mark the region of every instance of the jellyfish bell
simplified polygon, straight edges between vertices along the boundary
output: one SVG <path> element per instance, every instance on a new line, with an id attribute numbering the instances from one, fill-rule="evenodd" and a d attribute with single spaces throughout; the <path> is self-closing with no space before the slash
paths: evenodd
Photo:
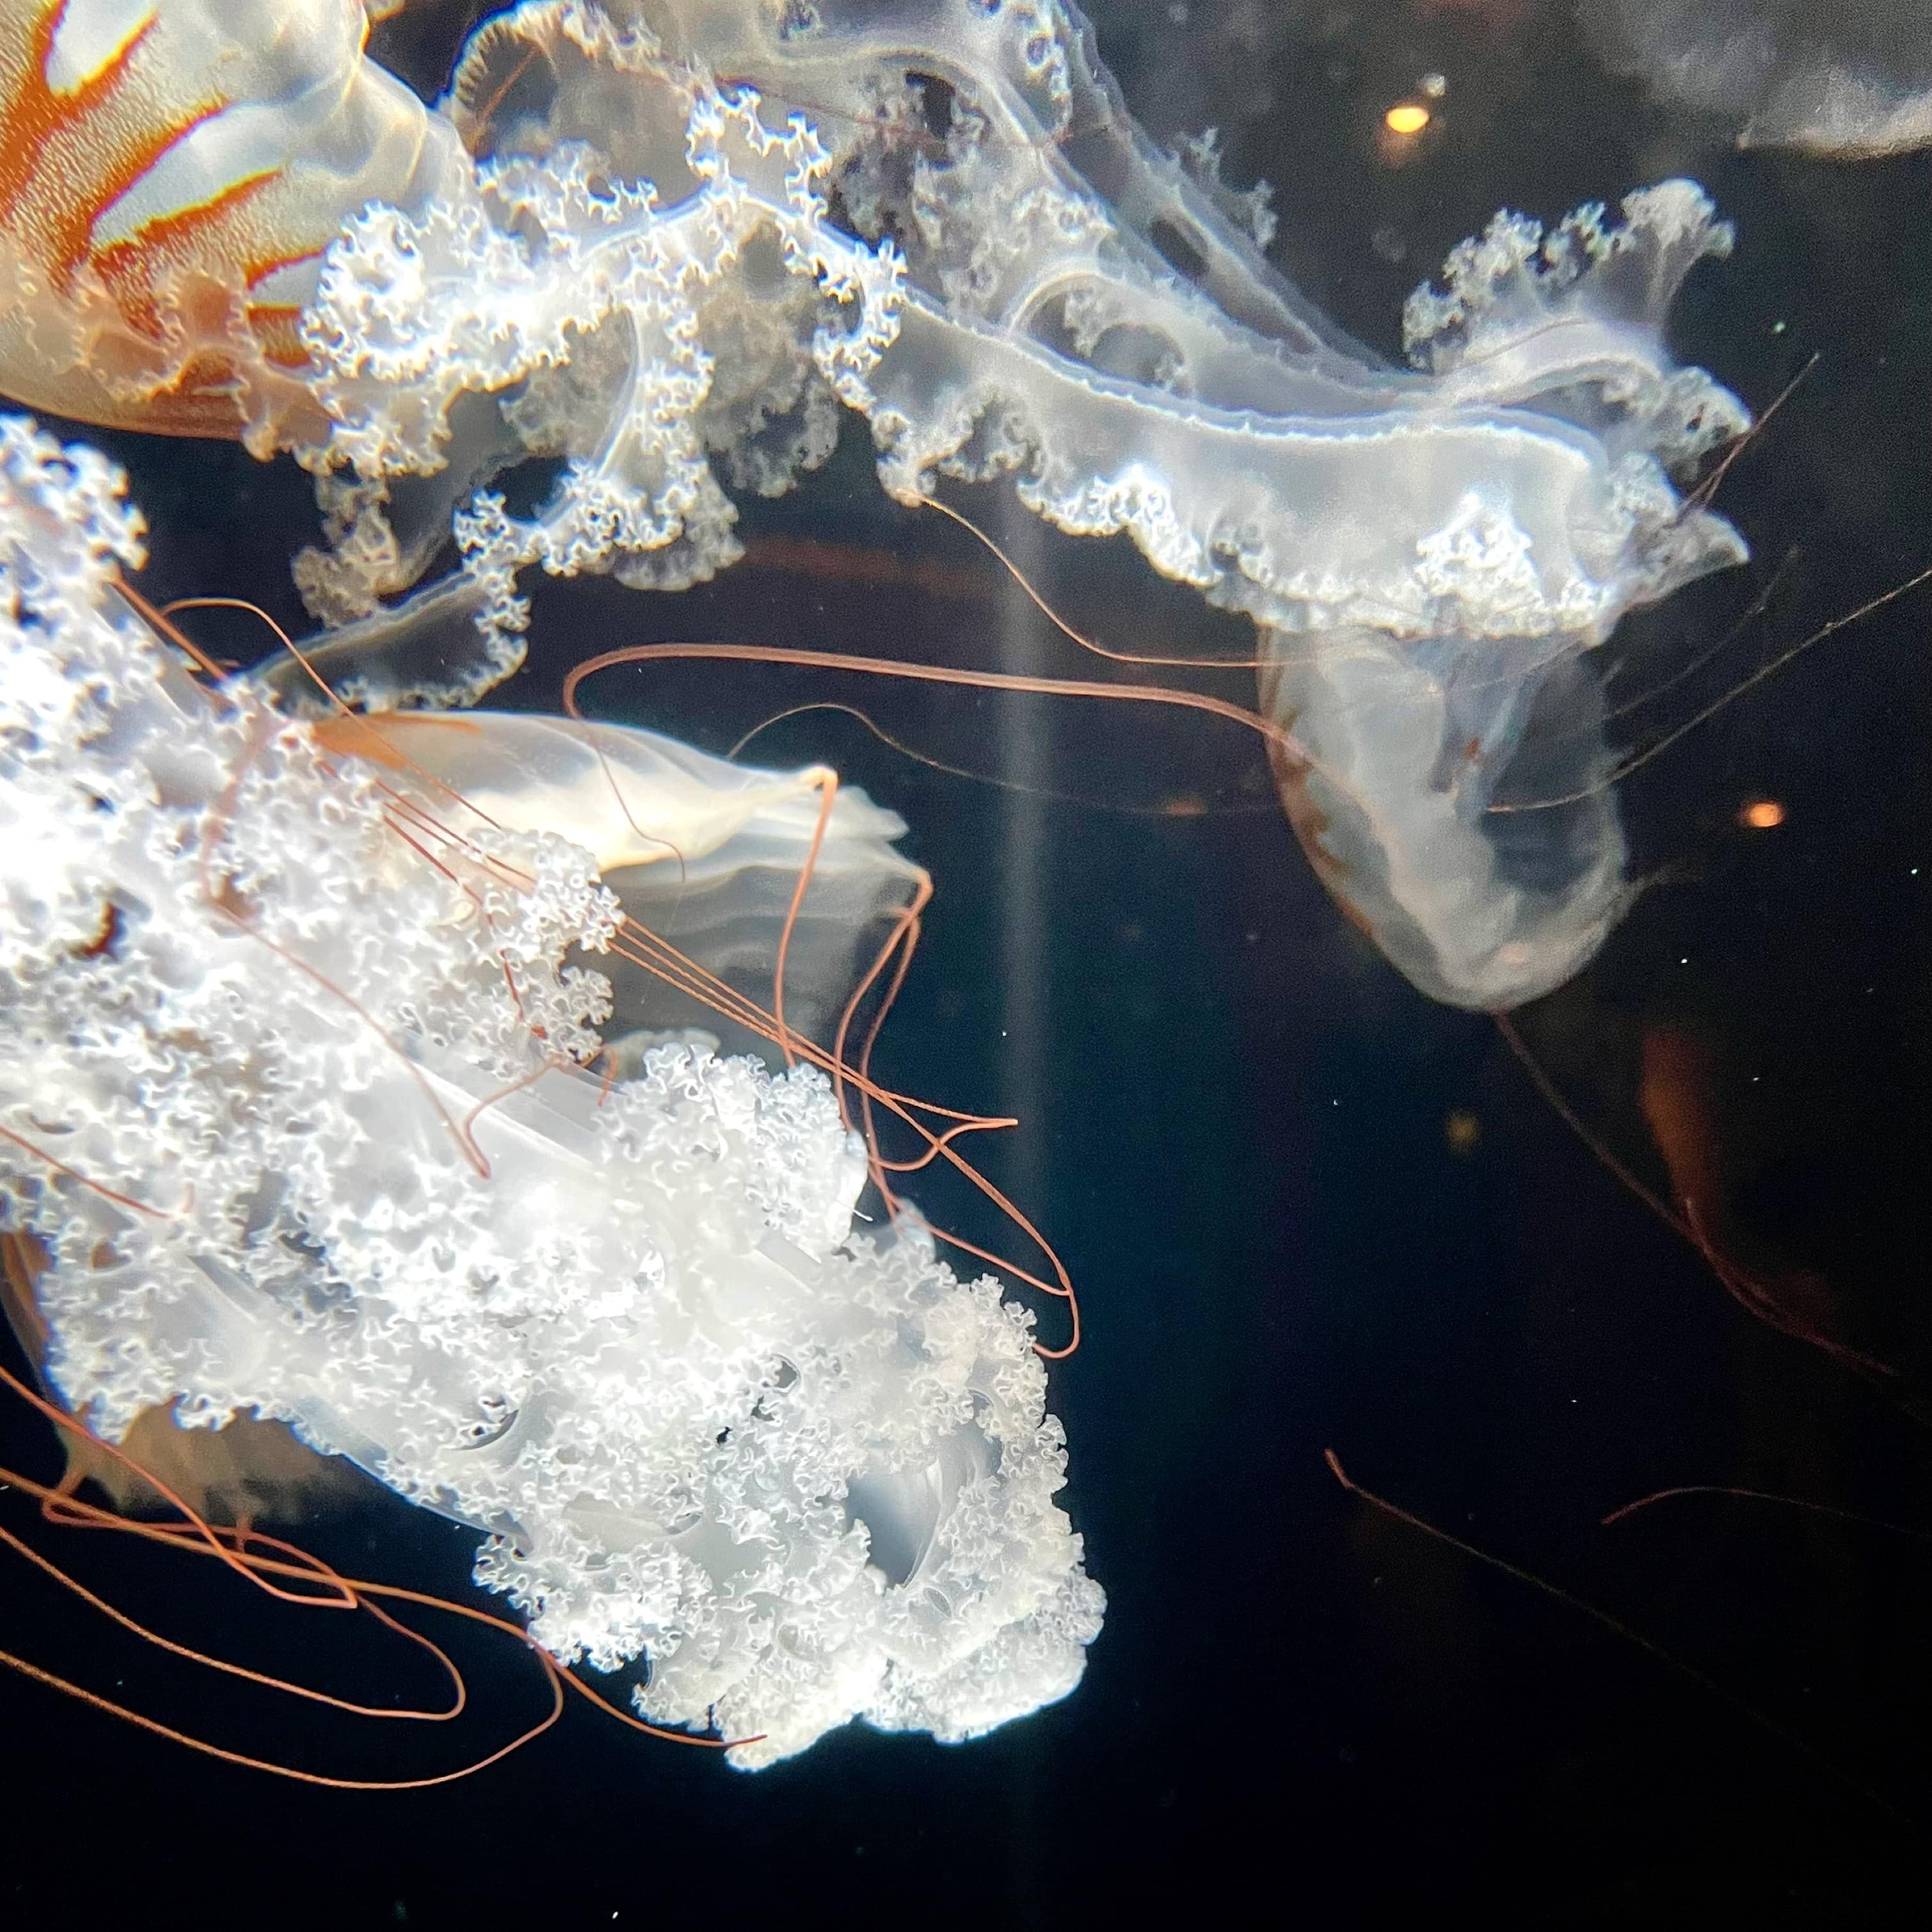
<path id="1" fill-rule="evenodd" d="M 1601 685 L 1580 648 L 1544 653 L 1464 637 L 1405 642 L 1369 632 L 1299 637 L 1272 630 L 1263 633 L 1261 709 L 1293 734 L 1270 748 L 1290 822 L 1316 870 L 1337 902 L 1414 986 L 1444 1004 L 1487 1011 L 1516 1006 L 1562 986 L 1594 956 L 1633 896 L 1604 730 Z"/>
<path id="2" fill-rule="evenodd" d="M 783 1046 L 718 1010 L 719 991 L 728 988 L 752 1015 L 777 996 L 788 1033 L 830 1041 L 866 966 L 931 890 L 926 874 L 896 848 L 905 824 L 821 766 L 783 774 L 730 764 L 658 734 L 631 727 L 516 713 L 403 712 L 372 720 L 354 713 L 317 718 L 310 730 L 323 748 L 381 767 L 385 784 L 427 817 L 557 835 L 588 850 L 628 922 L 686 959 L 695 971 L 680 986 L 643 959 L 605 954 L 599 966 L 614 987 L 608 1042 L 629 1042 L 633 1052 L 681 1028 L 700 1028 L 743 1051 L 781 1058 Z"/>
<path id="3" fill-rule="evenodd" d="M 648 1658 L 638 1708 L 661 1723 L 722 1725 L 746 1766 L 787 1756 L 850 1718 L 964 1738 L 1072 1690 L 1102 1608 L 1056 1493 L 1066 1462 L 1028 1314 L 947 1270 L 914 1216 L 876 1234 L 854 1224 L 868 1163 L 832 1084 L 860 1077 L 802 1030 L 838 1010 L 857 950 L 842 916 L 896 930 L 926 882 L 891 844 L 899 823 L 825 773 L 747 773 L 646 734 L 542 719 L 292 719 L 248 680 L 210 688 L 120 586 L 141 560 L 139 525 L 110 465 L 11 418 L 0 422 L 5 1032 L 0 1052 L 0 1195 L 8 1234 L 38 1244 L 29 1296 L 52 1387 L 110 1444 L 163 1408 L 178 1430 L 265 1419 L 481 1534 L 478 1579 L 507 1595 L 551 1656 L 607 1669 Z M 633 978 L 614 988 L 586 959 L 658 965 L 798 1064 L 778 1070 L 677 1036 L 602 1066 L 604 1027 L 674 1034 Z M 645 914 L 694 908 L 675 952 L 623 909 L 590 851 L 554 829 L 584 823 Z M 788 930 L 801 970 L 790 1018 L 731 983 L 784 962 Z"/>
<path id="4" fill-rule="evenodd" d="M 0 250 L 8 283 L 0 308 L 0 366 L 16 400 L 102 424 L 187 434 L 246 436 L 258 454 L 327 431 L 305 383 L 299 322 L 323 252 L 350 214 L 371 200 L 414 207 L 442 185 L 462 155 L 448 127 L 362 52 L 369 22 L 362 0 L 6 0 L 0 7 Z"/>

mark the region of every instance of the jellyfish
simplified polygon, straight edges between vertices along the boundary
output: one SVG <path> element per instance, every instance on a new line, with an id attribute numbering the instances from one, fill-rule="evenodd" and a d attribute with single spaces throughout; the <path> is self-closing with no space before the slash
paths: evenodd
<path id="1" fill-rule="evenodd" d="M 374 701 L 398 664 L 467 663 L 436 695 L 465 703 L 522 661 L 525 572 L 609 572 L 632 586 L 676 590 L 706 580 L 740 554 L 731 489 L 778 495 L 824 464 L 851 415 L 866 419 L 888 494 L 919 505 L 949 485 L 1012 480 L 1021 503 L 1071 536 L 1128 535 L 1153 568 L 1256 621 L 1264 703 L 1303 750 L 1277 759 L 1290 819 L 1331 892 L 1422 991 L 1460 1005 L 1499 1008 L 1536 996 L 1580 968 L 1628 903 L 1592 653 L 1624 615 L 1746 554 L 1730 525 L 1675 483 L 1748 422 L 1728 391 L 1669 357 L 1662 331 L 1683 278 L 1732 238 L 1694 184 L 1670 182 L 1553 226 L 1502 214 L 1409 303 L 1406 370 L 1350 340 L 1268 262 L 1265 200 L 1222 184 L 1210 145 L 1170 156 L 1136 127 L 1078 10 L 1056 0 L 838 0 L 781 14 L 747 0 L 525 0 L 472 34 L 400 190 L 312 169 L 316 143 L 272 106 L 295 84 L 274 35 L 211 127 L 266 113 L 286 130 L 277 165 L 326 244 L 277 374 L 306 393 L 307 413 L 241 405 L 259 449 L 283 441 L 317 475 L 326 541 L 298 559 L 297 582 L 320 618 L 356 630 Z M 0 355 L 0 386 L 45 394 L 41 335 L 23 330 Z M 339 85 L 392 100 L 356 32 L 327 39 Z M 199 77 L 155 35 L 155 100 L 194 98 Z M 146 228 L 134 237 L 157 291 L 187 286 Z M 1595 801 L 1546 812 L 1504 812 L 1550 784 Z M 240 180 L 224 175 L 194 212 L 169 204 L 197 232 Z M 533 458 L 549 465 L 547 494 L 493 487 Z M 320 19 L 322 0 L 278 0 L 278 20 Z M 421 581 L 453 533 L 458 571 Z M 231 356 L 227 380 L 245 394 L 255 377 Z M 231 250 L 221 271 L 240 286 L 252 272 Z"/>
<path id="2" fill-rule="evenodd" d="M 1824 10 L 1798 0 L 1615 0 L 1582 10 L 1586 28 L 1614 70 L 1638 76 L 1658 94 L 1736 124 L 1740 147 L 1791 146 L 1818 154 L 1859 158 L 1907 152 L 1932 142 L 1932 38 L 1922 10 L 1879 0 L 1857 0 Z"/>
<path id="3" fill-rule="evenodd" d="M 274 702 L 275 676 L 214 682 L 126 581 L 142 562 L 141 524 L 113 466 L 14 416 L 0 421 L 0 1228 L 34 1255 L 24 1310 L 50 1388 L 110 1444 L 165 1411 L 177 1433 L 272 1424 L 479 1535 L 475 1574 L 526 1616 L 532 1639 L 562 1664 L 647 1666 L 636 1706 L 656 1724 L 718 1726 L 748 1768 L 789 1756 L 849 1719 L 962 1740 L 1070 1692 L 1103 1604 L 1057 1494 L 1066 1464 L 1032 1321 L 989 1275 L 962 1282 L 910 1210 L 874 1232 L 855 1220 L 868 1159 L 842 1106 L 854 1085 L 902 1120 L 921 1118 L 841 1051 L 854 1000 L 910 935 L 928 881 L 896 848 L 903 823 L 822 766 L 784 773 L 734 767 L 648 732 L 538 717 L 422 711 L 374 719 L 334 703 L 308 719 Z"/>
<path id="4" fill-rule="evenodd" d="M 909 504 L 931 501 L 942 476 L 980 482 L 1012 474 L 1024 505 L 1073 535 L 1127 532 L 1156 568 L 1257 621 L 1264 706 L 1301 745 L 1276 757 L 1292 822 L 1330 887 L 1400 969 L 1432 997 L 1480 1008 L 1513 1005 L 1558 985 L 1588 959 L 1630 899 L 1591 651 L 1628 610 L 1744 555 L 1734 531 L 1669 482 L 1744 424 L 1736 400 L 1664 350 L 1664 318 L 1684 275 L 1731 240 L 1699 190 L 1676 182 L 1628 198 L 1619 224 L 1589 208 L 1552 230 L 1509 215 L 1451 256 L 1443 291 L 1418 290 L 1406 318 L 1413 373 L 1390 370 L 1319 316 L 1261 257 L 1252 201 L 1228 194 L 1202 156 L 1183 167 L 1138 134 L 1072 10 L 823 8 L 796 30 L 775 34 L 756 10 L 669 7 L 650 14 L 651 44 L 587 41 L 580 8 L 525 7 L 488 24 L 458 64 L 454 110 L 497 222 L 550 240 L 518 268 L 540 284 L 538 314 L 566 299 L 580 334 L 610 326 L 604 274 L 587 286 L 563 237 L 581 226 L 562 186 L 586 148 L 626 178 L 676 181 L 680 122 L 690 190 L 671 204 L 681 222 L 708 201 L 734 219 L 787 107 L 785 206 L 771 214 L 789 262 L 811 268 L 818 380 L 871 422 L 886 489 Z M 326 267 L 312 335 L 333 412 L 378 470 L 412 448 L 420 420 L 397 405 L 428 379 L 445 417 L 482 341 L 497 382 L 537 368 L 538 344 L 458 320 L 460 237 L 434 214 L 424 223 L 358 226 Z M 585 464 L 530 524 L 486 513 L 464 536 L 476 567 L 513 572 L 532 555 L 555 567 L 561 531 L 579 556 L 585 521 L 572 500 L 605 503 L 623 478 Z M 822 183 L 888 278 L 877 283 L 827 251 Z M 398 258 L 443 274 L 405 317 L 384 297 Z M 736 461 L 744 422 L 709 397 L 700 415 L 707 444 Z M 698 304 L 701 338 L 729 327 L 729 276 Z M 773 358 L 738 356 L 734 397 Z M 783 379 L 809 415 L 812 371 Z M 361 344 L 382 342 L 383 394 Z"/>
<path id="5" fill-rule="evenodd" d="M 300 325 L 323 253 L 347 218 L 373 200 L 411 209 L 446 188 L 464 160 L 451 128 L 362 52 L 368 26 L 362 0 L 5 0 L 0 10 L 0 249 L 5 276 L 0 308 L 0 359 L 15 400 L 99 424 L 182 434 L 242 436 L 259 454 L 309 442 L 327 429 L 304 383 Z"/>

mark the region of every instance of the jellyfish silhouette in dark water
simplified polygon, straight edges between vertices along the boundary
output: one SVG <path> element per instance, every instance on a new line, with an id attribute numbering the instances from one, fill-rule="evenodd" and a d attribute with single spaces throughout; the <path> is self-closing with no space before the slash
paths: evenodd
<path id="1" fill-rule="evenodd" d="M 1640 77 L 1656 93 L 1682 106 L 1718 116 L 1736 127 L 1740 146 L 1794 147 L 1820 154 L 1858 158 L 1905 152 L 1932 142 L 1932 22 L 1923 7 L 1892 0 L 1848 0 L 1827 7 L 1809 0 L 1595 0 L 1578 13 L 1610 65 Z"/>
<path id="2" fill-rule="evenodd" d="M 886 490 L 916 503 L 950 480 L 1012 479 L 1024 506 L 1070 535 L 1127 534 L 1154 568 L 1256 622 L 1267 706 L 1300 748 L 1282 748 L 1282 791 L 1298 836 L 1341 903 L 1425 992 L 1473 1007 L 1508 1006 L 1557 985 L 1587 960 L 1627 902 L 1621 835 L 1608 802 L 1516 818 L 1490 809 L 1532 789 L 1591 791 L 1602 773 L 1592 652 L 1626 613 L 1744 554 L 1736 532 L 1674 482 L 1745 422 L 1735 398 L 1665 349 L 1665 316 L 1683 277 L 1731 238 L 1700 189 L 1678 181 L 1543 227 L 1502 215 L 1409 304 L 1406 370 L 1348 339 L 1268 262 L 1266 196 L 1223 184 L 1209 142 L 1168 154 L 1136 125 L 1079 11 L 1058 0 L 837 0 L 792 10 L 748 0 L 528 0 L 477 28 L 438 107 L 426 110 L 368 58 L 358 0 L 290 0 L 236 13 L 198 1 L 14 0 L 0 13 L 11 121 L 49 129 L 0 211 L 0 388 L 118 423 L 244 434 L 260 453 L 290 447 L 316 472 L 329 542 L 300 560 L 298 581 L 319 616 L 364 630 L 366 696 L 410 690 L 460 702 L 521 661 L 520 572 L 607 571 L 640 588 L 699 583 L 740 554 L 729 486 L 775 496 L 823 464 L 854 414 L 868 424 Z M 527 511 L 486 486 L 532 461 L 548 465 Z M 458 570 L 417 587 L 453 532 Z"/>

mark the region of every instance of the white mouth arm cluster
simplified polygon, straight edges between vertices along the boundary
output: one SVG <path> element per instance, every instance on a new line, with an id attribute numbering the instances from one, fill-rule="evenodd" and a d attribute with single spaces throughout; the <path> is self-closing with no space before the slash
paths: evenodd
<path id="1" fill-rule="evenodd" d="M 1628 611 L 1745 554 L 1735 531 L 1672 483 L 1747 422 L 1734 398 L 1664 347 L 1666 314 L 1685 274 L 1731 242 L 1700 189 L 1673 182 L 1544 228 L 1501 215 L 1408 304 L 1412 372 L 1393 370 L 1328 323 L 1262 258 L 1263 205 L 1222 187 L 1209 147 L 1165 156 L 1134 126 L 1078 12 L 1055 0 L 825 0 L 796 8 L 680 0 L 532 0 L 478 31 L 447 107 L 477 166 L 474 194 L 363 214 L 332 252 L 304 328 L 334 432 L 319 453 L 362 478 L 331 557 L 310 554 L 304 584 L 319 609 L 394 632 L 419 620 L 367 615 L 427 552 L 392 536 L 385 481 L 442 465 L 450 506 L 479 475 L 531 453 L 566 459 L 550 498 L 520 520 L 485 491 L 456 512 L 467 578 L 455 602 L 489 639 L 479 683 L 518 658 L 518 571 L 609 569 L 639 586 L 688 585 L 737 554 L 726 479 L 776 492 L 826 458 L 843 403 L 868 419 L 886 489 L 916 502 L 940 478 L 1014 478 L 1022 502 L 1071 535 L 1127 533 L 1156 569 L 1256 620 L 1269 702 L 1310 754 L 1282 764 L 1289 814 L 1324 876 L 1406 974 L 1438 998 L 1504 1006 L 1543 992 L 1586 962 L 1628 901 L 1617 812 L 1609 802 L 1498 820 L 1496 806 L 1601 792 L 1608 767 L 1592 670 L 1575 665 Z"/>
<path id="2" fill-rule="evenodd" d="M 1666 346 L 1667 311 L 1685 274 L 1732 238 L 1694 184 L 1670 182 L 1556 224 L 1500 214 L 1408 303 L 1406 370 L 1354 344 L 1268 262 L 1266 194 L 1230 190 L 1207 138 L 1166 154 L 1136 126 L 1070 0 L 524 0 L 478 27 L 434 111 L 368 57 L 362 0 L 0 0 L 0 95 L 47 135 L 0 220 L 0 377 L 16 397 L 105 422 L 246 435 L 252 448 L 292 447 L 316 472 L 328 542 L 297 560 L 302 594 L 357 658 L 368 703 L 467 702 L 522 661 L 523 572 L 607 571 L 640 588 L 699 583 L 739 555 L 733 489 L 779 494 L 828 459 L 848 409 L 868 421 L 887 490 L 915 502 L 946 478 L 1012 480 L 1023 502 L 1072 535 L 1126 533 L 1156 568 L 1256 619 L 1269 700 L 1310 756 L 1282 764 L 1290 818 L 1324 878 L 1406 974 L 1436 997 L 1485 1007 L 1533 998 L 1578 968 L 1628 902 L 1618 814 L 1598 794 L 1610 772 L 1589 656 L 1628 612 L 1744 554 L 1735 530 L 1679 486 L 1703 454 L 1746 426 L 1737 400 Z M 130 185 L 107 160 L 124 151 L 159 156 Z M 538 490 L 494 485 L 532 463 L 555 466 Z M 454 532 L 460 568 L 418 588 Z"/>
<path id="3" fill-rule="evenodd" d="M 675 868 L 714 894 L 747 879 L 747 916 L 769 917 L 772 875 L 804 856 L 818 774 L 748 773 L 658 739 L 605 730 L 604 770 L 622 809 L 578 812 L 592 760 L 576 727 L 480 714 L 412 718 L 376 757 L 275 710 L 251 686 L 208 690 L 136 616 L 114 583 L 140 559 L 140 521 L 105 460 L 0 420 L 0 1226 L 38 1238 L 49 1376 L 73 1407 L 110 1438 L 157 1404 L 194 1428 L 257 1414 L 484 1534 L 477 1575 L 528 1612 L 535 1636 L 560 1658 L 650 1664 L 638 1708 L 661 1721 L 721 1726 L 746 1766 L 773 1762 L 851 1718 L 963 1738 L 1068 1692 L 1102 1607 L 1056 1494 L 1066 1460 L 1026 1316 L 989 1280 L 959 1282 L 914 1225 L 879 1240 L 854 1226 L 866 1163 L 823 1078 L 674 1042 L 644 1052 L 607 1092 L 592 1072 L 611 987 L 566 954 L 604 947 L 619 915 L 591 853 L 550 827 L 578 817 L 632 868 Z M 826 835 L 831 874 L 873 912 L 920 875 L 890 848 L 898 821 L 848 792 Z M 436 772 L 488 775 L 490 828 Z"/>

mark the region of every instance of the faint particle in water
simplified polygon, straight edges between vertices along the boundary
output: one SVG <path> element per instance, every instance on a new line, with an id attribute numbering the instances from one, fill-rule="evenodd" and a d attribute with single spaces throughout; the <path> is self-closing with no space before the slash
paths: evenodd
<path id="1" fill-rule="evenodd" d="M 1479 1144 L 1481 1136 L 1480 1118 L 1473 1112 L 1465 1109 L 1454 1109 L 1445 1116 L 1444 1124 L 1444 1140 L 1452 1152 L 1465 1158 L 1474 1153 Z"/>
<path id="2" fill-rule="evenodd" d="M 1429 100 L 1437 101 L 1444 98 L 1448 90 L 1448 82 L 1446 76 L 1438 71 L 1431 71 L 1421 77 L 1418 84 L 1418 92 Z"/>
<path id="3" fill-rule="evenodd" d="M 1408 244 L 1406 238 L 1394 226 L 1385 224 L 1376 227 L 1370 236 L 1370 248 L 1378 258 L 1394 266 L 1399 266 L 1408 254 Z"/>
<path id="4" fill-rule="evenodd" d="M 1739 825 L 1749 830 L 1770 830 L 1781 826 L 1786 821 L 1786 809 L 1781 802 L 1766 796 L 1748 800 L 1740 807 L 1737 815 Z"/>

